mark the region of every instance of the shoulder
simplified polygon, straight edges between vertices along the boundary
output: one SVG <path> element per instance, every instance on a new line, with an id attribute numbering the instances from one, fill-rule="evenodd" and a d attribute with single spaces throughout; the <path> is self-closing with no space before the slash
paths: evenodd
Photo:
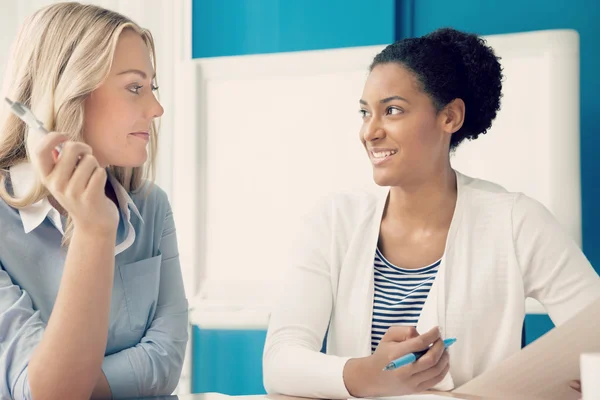
<path id="1" fill-rule="evenodd" d="M 482 196 L 500 197 L 508 195 L 509 197 L 515 194 L 510 192 L 502 186 L 496 183 L 483 179 L 471 177 L 456 171 L 459 189 L 473 193 L 484 195 Z"/>
<path id="2" fill-rule="evenodd" d="M 516 192 L 511 192 L 499 184 L 486 180 L 467 176 L 457 172 L 457 183 L 459 195 L 467 199 L 466 204 L 468 207 L 472 207 L 479 210 L 487 210 L 492 209 L 497 210 L 500 208 L 507 209 L 511 209 L 516 198 L 523 194 Z"/>
<path id="3" fill-rule="evenodd" d="M 171 208 L 167 193 L 160 187 L 154 183 L 149 181 L 144 181 L 141 186 L 134 191 L 129 192 L 130 197 L 138 209 L 145 221 L 148 218 L 164 217 L 166 215 L 171 212 Z"/>
<path id="4" fill-rule="evenodd" d="M 322 197 L 299 214 L 299 218 L 293 218 L 292 231 L 299 232 L 299 239 L 320 242 L 332 239 L 338 246 L 347 241 L 358 231 L 363 231 L 365 227 L 378 218 L 379 212 L 384 205 L 387 197 L 387 188 L 378 195 L 375 187 L 375 193 L 362 191 L 348 191 L 331 193 Z"/>
<path id="5" fill-rule="evenodd" d="M 457 173 L 460 184 L 460 188 L 469 200 L 466 205 L 475 210 L 484 210 L 501 215 L 506 214 L 498 212 L 503 211 L 510 213 L 513 222 L 518 222 L 524 219 L 550 222 L 554 222 L 554 218 L 548 209 L 540 202 L 520 192 L 513 192 L 509 191 L 500 185 L 486 180 L 470 177 Z"/>
<path id="6" fill-rule="evenodd" d="M 167 202 L 168 204 L 168 197 L 165 191 L 159 186 L 153 182 L 146 180 L 144 180 L 140 186 L 134 191 L 130 192 L 130 195 L 134 201 L 138 202 L 156 202 L 160 203 Z"/>

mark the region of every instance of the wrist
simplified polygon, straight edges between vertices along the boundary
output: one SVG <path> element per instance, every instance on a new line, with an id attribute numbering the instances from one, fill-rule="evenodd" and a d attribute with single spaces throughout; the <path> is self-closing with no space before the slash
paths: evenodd
<path id="1" fill-rule="evenodd" d="M 354 358 L 350 359 L 344 366 L 343 375 L 343 379 L 347 389 L 351 396 L 360 398 L 371 397 L 373 392 L 372 388 L 373 380 L 371 376 L 371 357 Z"/>
<path id="2" fill-rule="evenodd" d="M 73 238 L 77 237 L 81 240 L 91 240 L 98 245 L 104 242 L 113 246 L 115 244 L 118 226 L 86 224 L 78 224 L 74 222 L 73 225 Z"/>
<path id="3" fill-rule="evenodd" d="M 92 236 L 100 238 L 102 237 L 107 238 L 115 238 L 118 228 L 118 223 L 106 222 L 108 223 L 97 223 L 83 222 L 73 219 L 73 233 L 77 232 L 79 236 L 85 236 L 87 237 Z"/>

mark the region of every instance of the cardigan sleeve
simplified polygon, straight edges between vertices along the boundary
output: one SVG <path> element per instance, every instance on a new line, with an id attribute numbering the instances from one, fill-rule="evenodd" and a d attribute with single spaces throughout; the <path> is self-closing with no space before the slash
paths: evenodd
<path id="1" fill-rule="evenodd" d="M 332 313 L 333 299 L 329 250 L 332 244 L 333 233 L 331 212 L 333 205 L 332 200 L 323 207 L 319 207 L 316 212 L 304 220 L 302 232 L 299 239 L 295 242 L 289 267 L 285 274 L 280 298 L 272 311 L 263 357 L 264 386 L 269 394 L 280 394 L 299 397 L 340 399 L 350 397 L 343 380 L 344 367 L 349 358 L 324 354 L 320 352 Z"/>
<path id="2" fill-rule="evenodd" d="M 559 224 L 552 214 L 540 203 L 524 195 L 520 194 L 515 198 L 512 215 L 513 237 L 517 260 L 522 271 L 526 297 L 531 297 L 543 304 L 552 320 L 557 325 L 566 321 L 600 296 L 600 278 L 576 243 Z"/>

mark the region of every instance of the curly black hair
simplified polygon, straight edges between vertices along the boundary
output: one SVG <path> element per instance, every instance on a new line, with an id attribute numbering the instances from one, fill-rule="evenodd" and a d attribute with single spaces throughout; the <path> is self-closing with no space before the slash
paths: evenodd
<path id="1" fill-rule="evenodd" d="M 492 48 L 487 45 L 485 40 L 477 35 L 463 32 L 450 28 L 443 28 L 418 38 L 408 38 L 389 45 L 374 58 L 369 70 L 372 71 L 378 64 L 397 63 L 407 68 L 415 74 L 423 91 L 429 95 L 438 112 L 454 99 L 459 98 L 465 102 L 465 119 L 461 128 L 452 135 L 450 146 L 451 152 L 465 139 L 474 140 L 481 134 L 485 134 L 490 127 L 500 108 L 500 104 L 503 75 L 500 63 Z"/>

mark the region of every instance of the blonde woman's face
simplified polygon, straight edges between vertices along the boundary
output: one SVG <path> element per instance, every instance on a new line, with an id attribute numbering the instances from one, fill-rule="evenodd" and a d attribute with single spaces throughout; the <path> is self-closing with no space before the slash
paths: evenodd
<path id="1" fill-rule="evenodd" d="M 163 109 L 154 94 L 154 78 L 155 74 L 150 57 L 150 52 L 141 36 L 132 30 L 125 29 L 119 38 L 111 70 L 107 79 L 100 87 L 92 92 L 85 102 L 84 140 L 92 147 L 94 155 L 102 166 L 137 167 L 143 165 L 148 156 L 149 133 L 152 121 L 163 114 Z"/>

